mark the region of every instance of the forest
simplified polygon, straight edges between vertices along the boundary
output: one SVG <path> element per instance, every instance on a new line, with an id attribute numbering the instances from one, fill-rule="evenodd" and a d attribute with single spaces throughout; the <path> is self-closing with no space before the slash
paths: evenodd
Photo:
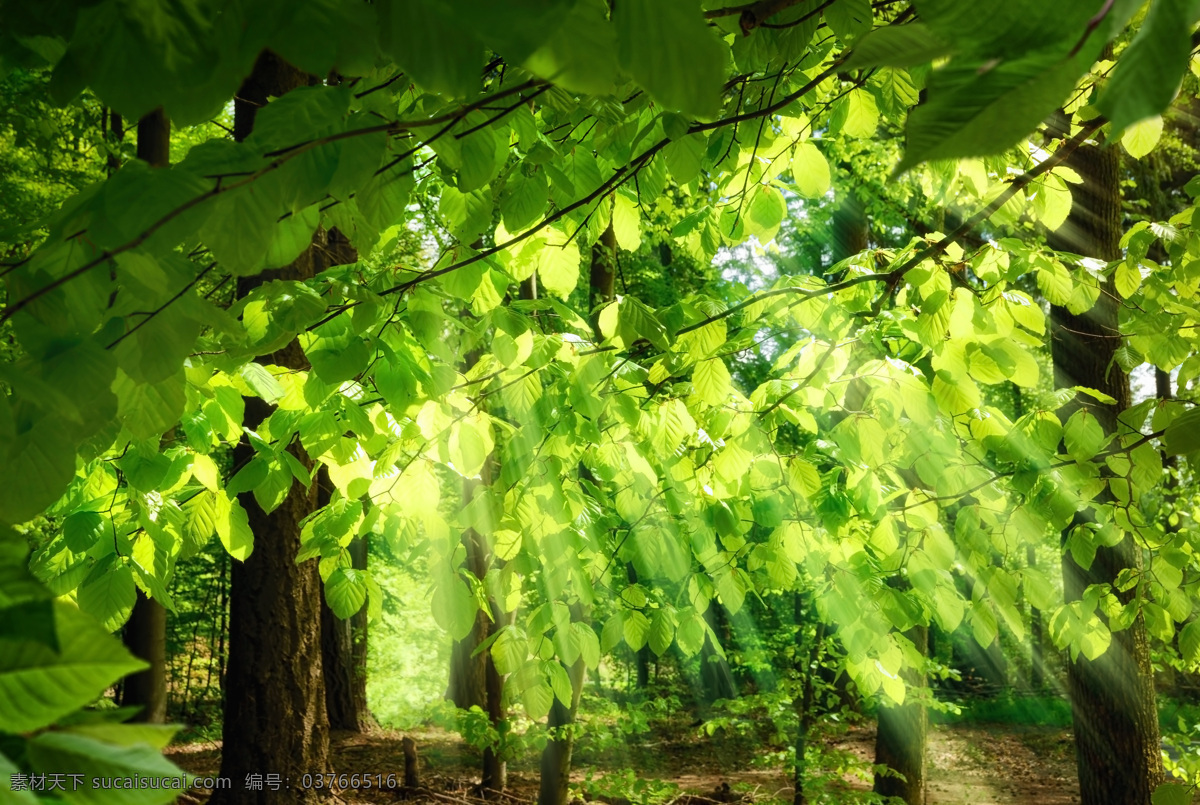
<path id="1" fill-rule="evenodd" d="M 1200 801 L 1200 10 L 1197 0 L 246 0 L 0 0 L 0 805 L 226 805 L 424 802 L 445 805 L 1188 804 Z"/>

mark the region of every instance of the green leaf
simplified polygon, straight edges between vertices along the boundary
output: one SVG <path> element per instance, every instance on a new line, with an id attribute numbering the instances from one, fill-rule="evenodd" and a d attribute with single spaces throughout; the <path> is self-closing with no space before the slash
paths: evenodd
<path id="1" fill-rule="evenodd" d="M 552 294 L 565 300 L 577 286 L 579 279 L 580 254 L 576 241 L 567 242 L 567 236 L 556 230 L 551 230 L 552 234 L 546 239 L 537 256 L 536 262 L 539 284 Z"/>
<path id="2" fill-rule="evenodd" d="M 1185 783 L 1176 783 L 1172 782 L 1158 785 L 1153 791 L 1151 799 L 1152 805 L 1191 805 L 1193 798 L 1193 787 Z"/>
<path id="3" fill-rule="evenodd" d="M 573 692 L 570 678 L 566 670 L 559 661 L 549 661 L 545 666 L 550 685 L 555 697 L 566 707 L 570 707 L 573 697 Z"/>
<path id="4" fill-rule="evenodd" d="M 599 640 L 590 624 L 582 622 L 575 622 L 571 624 L 572 640 L 578 644 L 579 654 L 588 669 L 594 669 L 598 667 L 601 652 Z"/>
<path id="5" fill-rule="evenodd" d="M 924 161 L 991 155 L 1009 148 L 1028 135 L 1064 101 L 1084 67 L 1079 56 L 1066 60 L 1056 52 L 1034 53 L 1019 58 L 982 65 L 958 59 L 934 72 L 929 81 L 927 101 L 910 112 L 907 124 L 905 155 L 895 172 L 901 173 Z"/>
<path id="6" fill-rule="evenodd" d="M 707 145 L 704 135 L 700 133 L 693 133 L 671 142 L 663 150 L 663 156 L 671 175 L 679 185 L 687 185 L 699 174 Z"/>
<path id="7" fill-rule="evenodd" d="M 349 618 L 361 610 L 367 599 L 368 589 L 365 571 L 342 567 L 337 567 L 324 582 L 326 600 L 330 608 L 337 617 L 343 619 Z"/>
<path id="8" fill-rule="evenodd" d="M 507 180 L 500 202 L 500 210 L 505 229 L 512 233 L 518 233 L 540 220 L 548 204 L 549 192 L 545 171 L 537 170 L 527 175 L 519 171 L 514 172 Z"/>
<path id="9" fill-rule="evenodd" d="M 1194 620 L 1184 626 L 1180 632 L 1179 639 L 1180 654 L 1185 662 L 1193 667 L 1200 663 L 1200 620 Z"/>
<path id="10" fill-rule="evenodd" d="M 600 648 L 603 653 L 608 653 L 622 641 L 623 637 L 623 619 L 619 613 L 610 617 L 606 622 L 603 628 L 600 640 Z"/>
<path id="11" fill-rule="evenodd" d="M 76 553 L 82 553 L 90 549 L 103 536 L 105 520 L 99 513 L 91 511 L 82 511 L 71 514 L 63 522 L 62 529 L 65 542 L 70 550 Z"/>
<path id="12" fill-rule="evenodd" d="M 526 688 L 522 693 L 522 698 L 528 717 L 533 720 L 540 720 L 548 715 L 554 700 L 554 691 L 548 684 L 541 682 Z"/>
<path id="13" fill-rule="evenodd" d="M 849 137 L 868 139 L 875 136 L 879 121 L 879 115 L 876 101 L 871 93 L 862 89 L 853 89 L 844 97 L 834 103 L 830 121 L 831 129 Z"/>
<path id="14" fill-rule="evenodd" d="M 1113 131 L 1118 133 L 1138 121 L 1160 114 L 1173 100 L 1188 66 L 1192 48 L 1190 37 L 1198 10 L 1193 0 L 1154 0 L 1134 39 L 1122 54 L 1097 103 L 1100 112 L 1110 119 Z"/>
<path id="15" fill-rule="evenodd" d="M 746 212 L 747 234 L 756 237 L 760 243 L 766 244 L 773 240 L 787 212 L 786 204 L 780 191 L 770 185 L 757 185 L 750 193 L 750 197 Z"/>
<path id="16" fill-rule="evenodd" d="M 247 513 L 238 500 L 219 493 L 214 499 L 214 526 L 223 546 L 232 558 L 244 562 L 252 553 L 254 545 L 254 533 L 249 527 Z"/>
<path id="17" fill-rule="evenodd" d="M 676 625 L 676 619 L 674 611 L 670 609 L 659 609 L 651 620 L 648 638 L 650 647 L 656 655 L 661 656 L 674 641 Z"/>
<path id="18" fill-rule="evenodd" d="M 1089 20 L 1099 8 L 1099 3 L 1048 4 L 1039 0 L 977 0 L 971 3 L 963 3 L 958 0 L 919 0 L 920 18 L 943 40 L 954 44 L 956 49 L 986 58 L 1009 58 L 1044 48 L 1071 48 L 1077 43 Z M 1092 38 L 1107 39 L 1100 33 L 1095 33 Z M 1115 9 L 1111 16 L 1120 18 Z"/>
<path id="19" fill-rule="evenodd" d="M 216 464 L 209 456 L 202 454 L 197 454 L 192 457 L 191 475 L 208 490 L 214 492 L 218 491 L 220 475 Z"/>
<path id="20" fill-rule="evenodd" d="M 620 58 L 624 67 L 649 94 L 668 109 L 703 118 L 711 118 L 718 112 L 725 73 L 725 47 L 705 22 L 698 0 L 625 0 L 614 7 L 613 18 L 617 31 Z"/>
<path id="21" fill-rule="evenodd" d="M 404 0 L 404 2 L 387 2 L 379 5 L 380 43 L 383 49 L 420 85 L 432 91 L 459 98 L 471 96 L 479 91 L 484 57 L 483 45 L 473 32 L 465 28 L 450 5 L 432 0 Z"/>
<path id="22" fill-rule="evenodd" d="M 516 672 L 524 663 L 528 655 L 528 641 L 520 631 L 511 626 L 503 629 L 499 632 L 495 641 L 490 648 L 491 657 L 498 671 L 502 674 L 511 674 Z"/>
<path id="23" fill-rule="evenodd" d="M 873 20 L 871 0 L 837 0 L 825 10 L 825 20 L 831 30 L 843 41 L 852 41 L 870 31 Z"/>
<path id="24" fill-rule="evenodd" d="M 1181 414 L 1166 427 L 1162 440 L 1164 451 L 1169 455 L 1175 455 L 1194 452 L 1200 449 L 1200 408 L 1193 408 Z"/>
<path id="25" fill-rule="evenodd" d="M 479 475 L 490 451 L 490 440 L 484 430 L 486 426 L 473 419 L 464 419 L 453 427 L 449 440 L 449 456 L 455 470 L 465 477 L 474 477 Z"/>
<path id="26" fill-rule="evenodd" d="M 698 363 L 693 374 L 693 385 L 700 399 L 712 406 L 722 406 L 729 403 L 731 384 L 731 376 L 722 359 L 718 358 L 712 358 Z"/>
<path id="27" fill-rule="evenodd" d="M 184 372 L 180 371 L 175 375 L 157 383 L 138 383 L 122 372 L 118 373 L 114 389 L 118 398 L 118 413 L 125 427 L 135 439 L 147 439 L 158 438 L 178 422 L 186 404 Z"/>
<path id="28" fill-rule="evenodd" d="M 637 651 L 645 645 L 650 632 L 651 625 L 649 620 L 642 612 L 634 610 L 626 613 L 623 619 L 623 633 L 625 641 L 632 650 Z"/>
<path id="29" fill-rule="evenodd" d="M 829 163 L 816 145 L 807 142 L 796 145 L 796 153 L 792 157 L 792 179 L 796 184 L 796 192 L 809 198 L 820 198 L 829 192 Z"/>
<path id="30" fill-rule="evenodd" d="M 474 626 L 477 609 L 476 599 L 470 592 L 463 581 L 456 576 L 448 576 L 435 585 L 432 598 L 432 610 L 435 622 L 455 640 L 461 640 L 469 634 Z"/>
<path id="31" fill-rule="evenodd" d="M 706 628 L 702 617 L 693 607 L 681 611 L 676 634 L 676 640 L 682 652 L 688 657 L 699 653 L 703 646 L 706 634 Z"/>
<path id="32" fill-rule="evenodd" d="M 1137 122 L 1125 130 L 1121 137 L 1121 142 L 1127 152 L 1136 159 L 1140 159 L 1150 153 L 1159 142 L 1163 129 L 1163 118 L 1159 115 L 1155 115 Z"/>
<path id="33" fill-rule="evenodd" d="M 1096 417 L 1084 408 L 1071 415 L 1064 427 L 1064 443 L 1069 454 L 1077 461 L 1085 461 L 1094 457 L 1102 448 L 1105 442 L 1105 435 L 1102 427 Z"/>
<path id="34" fill-rule="evenodd" d="M 947 54 L 952 49 L 925 25 L 918 22 L 899 26 L 891 25 L 879 28 L 862 37 L 855 45 L 849 58 L 841 68 L 847 71 L 879 66 L 898 68 L 920 65 Z"/>
<path id="35" fill-rule="evenodd" d="M 1113 276 L 1115 288 L 1122 298 L 1128 298 L 1134 295 L 1140 287 L 1142 279 L 1140 267 L 1136 264 L 1131 266 L 1128 262 L 1124 261 L 1118 264 Z"/>
<path id="36" fill-rule="evenodd" d="M 243 366 L 239 372 L 241 377 L 258 397 L 269 403 L 275 403 L 284 396 L 284 388 L 266 368 L 260 364 L 251 362 Z"/>
<path id="37" fill-rule="evenodd" d="M 525 69 L 569 91 L 595 95 L 608 95 L 614 91 L 618 73 L 616 32 L 607 17 L 607 10 L 603 3 L 596 0 L 583 0 L 574 4 L 572 11 L 545 43 L 526 60 Z"/>
<path id="38" fill-rule="evenodd" d="M 621 248 L 630 251 L 637 251 L 641 244 L 641 222 L 637 203 L 624 194 L 615 194 L 612 212 L 612 228 L 618 244 Z"/>
<path id="39" fill-rule="evenodd" d="M 115 631 L 127 621 L 136 601 L 136 587 L 129 566 L 119 561 L 114 554 L 110 554 L 107 558 L 96 565 L 78 590 L 76 598 L 80 608 L 101 622 L 108 631 Z"/>
<path id="40" fill-rule="evenodd" d="M 0 653 L 0 720 L 6 731 L 19 733 L 30 732 L 46 726 L 60 717 L 93 701 L 121 677 L 146 667 L 144 663 L 133 656 L 92 618 L 66 602 L 55 602 L 54 612 L 59 648 L 57 652 L 40 641 L 5 642 L 5 650 Z"/>
<path id="41" fill-rule="evenodd" d="M 181 790 L 172 786 L 189 787 L 185 773 L 161 755 L 158 749 L 144 742 L 128 746 L 115 746 L 84 735 L 67 732 L 46 732 L 30 740 L 27 745 L 30 761 L 36 771 L 53 773 L 65 769 L 84 775 L 85 785 L 69 791 L 67 799 L 72 802 L 106 805 L 156 805 L 173 802 Z M 157 785 L 134 785 L 123 788 L 91 788 L 92 778 L 133 778 L 159 778 Z"/>
<path id="42" fill-rule="evenodd" d="M 61 424 L 51 416 L 35 422 L 32 427 L 19 435 L 6 435 L 0 439 L 0 522 L 19 523 L 33 518 L 60 496 L 74 475 L 75 469 L 75 450 Z M 7 402 L 0 398 L 0 425 L 7 410 Z"/>

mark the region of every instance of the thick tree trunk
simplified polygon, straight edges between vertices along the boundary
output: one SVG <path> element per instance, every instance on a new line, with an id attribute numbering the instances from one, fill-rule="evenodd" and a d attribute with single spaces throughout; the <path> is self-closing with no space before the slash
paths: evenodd
<path id="1" fill-rule="evenodd" d="M 237 805 L 318 802 L 318 792 L 299 787 L 302 776 L 330 771 L 320 631 L 321 582 L 315 558 L 298 565 L 295 560 L 301 546 L 301 522 L 317 508 L 316 484 L 307 489 L 295 482 L 277 509 L 267 514 L 249 492 L 239 496 L 255 539 L 254 551 L 244 563 L 233 563 L 231 578 L 229 656 L 226 678 L 221 776 L 230 778 L 234 787 L 216 792 L 210 801 L 213 805 Z M 273 97 L 316 81 L 269 52 L 263 52 L 235 101 L 235 136 L 242 140 L 252 131 L 255 112 Z M 323 268 L 317 246 L 306 251 L 290 266 L 238 281 L 240 297 L 270 278 L 304 281 Z M 310 368 L 298 341 L 294 340 L 268 359 L 273 363 L 300 371 Z M 256 430 L 271 412 L 271 405 L 258 398 L 246 398 L 246 427 Z M 243 787 L 249 774 L 278 774 L 291 785 L 250 791 Z M 245 440 L 234 451 L 235 464 L 251 459 L 254 450 Z M 287 448 L 308 469 L 313 463 L 295 442 Z"/>
<path id="2" fill-rule="evenodd" d="M 1130 627 L 1113 633 L 1109 650 L 1092 662 L 1082 655 L 1068 664 L 1068 685 L 1071 699 L 1082 805 L 1147 805 L 1162 773 L 1152 669 L 1144 620 L 1140 614 Z M 1056 385 L 1060 388 L 1082 385 L 1104 392 L 1117 400 L 1113 406 L 1088 400 L 1086 404 L 1108 434 L 1117 430 L 1117 415 L 1131 404 L 1128 378 L 1113 358 L 1118 345 L 1118 297 L 1110 282 L 1105 285 L 1093 310 L 1077 316 L 1060 307 L 1052 308 L 1052 350 Z M 1107 261 L 1120 259 L 1120 222 L 1119 155 L 1116 149 L 1083 146 L 1067 162 L 1084 180 L 1072 187 L 1073 205 L 1070 217 L 1054 239 L 1056 248 Z M 1128 533 L 1118 545 L 1098 548 L 1090 567 L 1081 567 L 1065 549 L 1062 562 L 1065 600 L 1078 601 L 1090 584 L 1111 584 L 1123 568 L 1141 569 L 1141 551 Z M 1088 523 L 1089 511 L 1079 513 L 1063 535 L 1064 544 L 1073 528 Z M 1083 404 L 1074 401 L 1059 413 L 1064 421 Z M 1133 599 L 1136 589 L 1115 593 L 1124 604 Z M 1111 500 L 1107 492 L 1097 502 Z"/>
<path id="3" fill-rule="evenodd" d="M 896 797 L 908 805 L 922 805 L 925 801 L 925 784 L 927 717 L 923 702 L 906 700 L 905 704 L 899 706 L 883 705 L 879 706 L 875 764 L 886 766 L 902 776 L 876 774 L 873 789 L 876 793 L 889 797 Z M 909 630 L 906 635 L 923 655 L 927 654 L 927 627 L 918 625 Z M 911 697 L 926 685 L 925 675 L 910 669 L 902 672 Z"/>
<path id="4" fill-rule="evenodd" d="M 123 632 L 124 643 L 131 653 L 148 663 L 150 667 L 125 679 L 122 686 L 122 705 L 143 708 L 132 720 L 149 723 L 164 723 L 166 719 L 167 700 L 166 677 L 166 611 L 161 603 L 148 597 L 138 590 L 135 604 Z M 141 118 L 137 127 L 137 157 L 155 167 L 169 166 L 170 124 L 162 110 L 158 109 Z M 112 120 L 114 133 L 120 130 L 120 116 L 113 113 Z"/>

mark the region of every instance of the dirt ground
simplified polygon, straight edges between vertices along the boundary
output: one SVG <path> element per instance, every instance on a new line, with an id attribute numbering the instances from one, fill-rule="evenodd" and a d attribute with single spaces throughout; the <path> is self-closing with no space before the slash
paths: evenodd
<path id="1" fill-rule="evenodd" d="M 1070 732 L 1059 729 L 989 725 L 933 726 L 929 738 L 928 805 L 1068 805 L 1079 802 Z M 678 785 L 683 793 L 673 801 L 675 805 L 707 805 L 714 802 L 781 800 L 790 804 L 793 795 L 789 775 L 782 769 L 752 769 L 727 754 L 702 751 L 702 747 L 664 744 L 643 749 L 655 770 L 653 777 Z M 421 791 L 408 793 L 398 790 L 361 789 L 340 791 L 339 800 L 350 805 L 399 801 L 403 797 L 415 801 L 450 803 L 480 801 L 472 787 L 470 756 L 462 752 L 454 735 L 432 732 L 411 734 L 421 748 Z M 399 733 L 383 730 L 364 735 L 335 735 L 332 743 L 333 765 L 340 772 L 395 773 L 402 783 L 403 767 Z M 205 743 L 171 747 L 166 754 L 178 765 L 195 774 L 217 775 L 220 745 Z M 510 771 L 506 802 L 531 804 L 537 797 L 537 775 L 533 769 L 517 768 Z M 852 730 L 835 745 L 869 762 L 873 753 L 874 733 L 867 727 Z M 198 804 L 207 798 L 207 792 L 194 790 L 179 801 Z M 865 791 L 870 782 L 846 777 L 846 787 Z M 633 765 L 643 765 L 635 755 L 631 757 Z M 583 769 L 575 777 L 583 780 Z"/>
<path id="2" fill-rule="evenodd" d="M 1056 728 L 1024 727 L 1004 725 L 941 725 L 931 728 L 928 742 L 927 805 L 1069 805 L 1080 802 L 1075 771 L 1072 737 L 1070 732 Z M 866 763 L 873 757 L 873 732 L 865 730 L 850 735 L 842 744 Z"/>

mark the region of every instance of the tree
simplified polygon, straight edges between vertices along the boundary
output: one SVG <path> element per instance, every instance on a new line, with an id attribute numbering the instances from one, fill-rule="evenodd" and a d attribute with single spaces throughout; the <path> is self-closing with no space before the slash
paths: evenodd
<path id="1" fill-rule="evenodd" d="M 1082 652 L 1073 650 L 1068 672 L 1082 803 L 1098 805 L 1105 803 L 1148 803 L 1163 774 L 1150 647 L 1143 614 L 1130 605 L 1136 594 L 1134 590 L 1120 591 L 1120 575 L 1142 570 L 1142 552 L 1134 533 L 1126 533 L 1111 520 L 1113 508 L 1123 502 L 1110 473 L 1101 471 L 1109 480 L 1108 488 L 1096 496 L 1094 505 L 1082 507 L 1063 534 L 1063 586 L 1068 606 L 1088 606 L 1089 597 L 1114 584 L 1117 599 L 1129 614 L 1115 621 L 1101 616 Z M 1063 305 L 1052 308 L 1051 343 L 1057 387 L 1065 389 L 1087 386 L 1107 396 L 1085 402 L 1072 397 L 1061 411 L 1068 452 L 1089 451 L 1079 441 L 1080 434 L 1104 438 L 1134 431 L 1135 422 L 1121 419 L 1132 406 L 1128 376 L 1116 357 L 1120 348 L 1118 311 L 1121 297 L 1112 279 L 1101 284 L 1096 304 L 1081 314 Z M 1069 218 L 1053 238 L 1060 250 L 1113 263 L 1121 259 L 1120 155 L 1115 147 L 1089 144 L 1076 149 L 1068 163 L 1083 179 L 1073 190 L 1074 200 Z"/>
<path id="2" fill-rule="evenodd" d="M 221 775 L 240 782 L 269 768 L 293 781 L 307 774 L 321 774 L 329 769 L 327 721 L 321 643 L 321 581 L 316 561 L 296 562 L 302 548 L 302 522 L 316 510 L 317 486 L 290 483 L 292 470 L 287 468 L 289 484 L 273 500 L 257 490 L 242 492 L 237 499 L 241 517 L 230 515 L 247 549 L 231 571 L 229 658 L 225 682 Z M 312 78 L 271 52 L 264 52 L 236 96 L 234 136 L 243 142 L 251 136 L 258 111 L 272 98 L 314 83 Z M 313 244 L 270 278 L 287 283 L 311 279 L 322 267 L 320 249 Z M 260 397 L 246 397 L 246 427 L 253 432 L 270 427 L 271 406 Z M 247 803 L 273 801 L 271 789 L 255 791 L 233 788 L 214 791 L 213 802 Z M 293 339 L 272 355 L 274 364 L 303 371 L 309 364 L 298 342 Z M 265 462 L 248 438 L 233 450 L 234 464 L 244 471 L 255 461 Z M 238 281 L 238 296 L 244 299 L 269 279 L 263 274 Z M 313 469 L 311 461 L 299 445 L 282 447 L 309 474 Z M 294 802 L 318 801 L 318 791 L 295 789 Z"/>
<path id="3" fill-rule="evenodd" d="M 161 601 L 148 596 L 139 588 L 136 593 L 137 597 L 123 632 L 125 645 L 133 655 L 147 662 L 150 668 L 123 680 L 121 705 L 142 707 L 135 720 L 159 724 L 166 722 L 167 699 L 166 678 L 166 609 Z M 170 134 L 170 123 L 160 109 L 140 118 L 137 127 L 137 158 L 154 167 L 169 166 Z"/>

